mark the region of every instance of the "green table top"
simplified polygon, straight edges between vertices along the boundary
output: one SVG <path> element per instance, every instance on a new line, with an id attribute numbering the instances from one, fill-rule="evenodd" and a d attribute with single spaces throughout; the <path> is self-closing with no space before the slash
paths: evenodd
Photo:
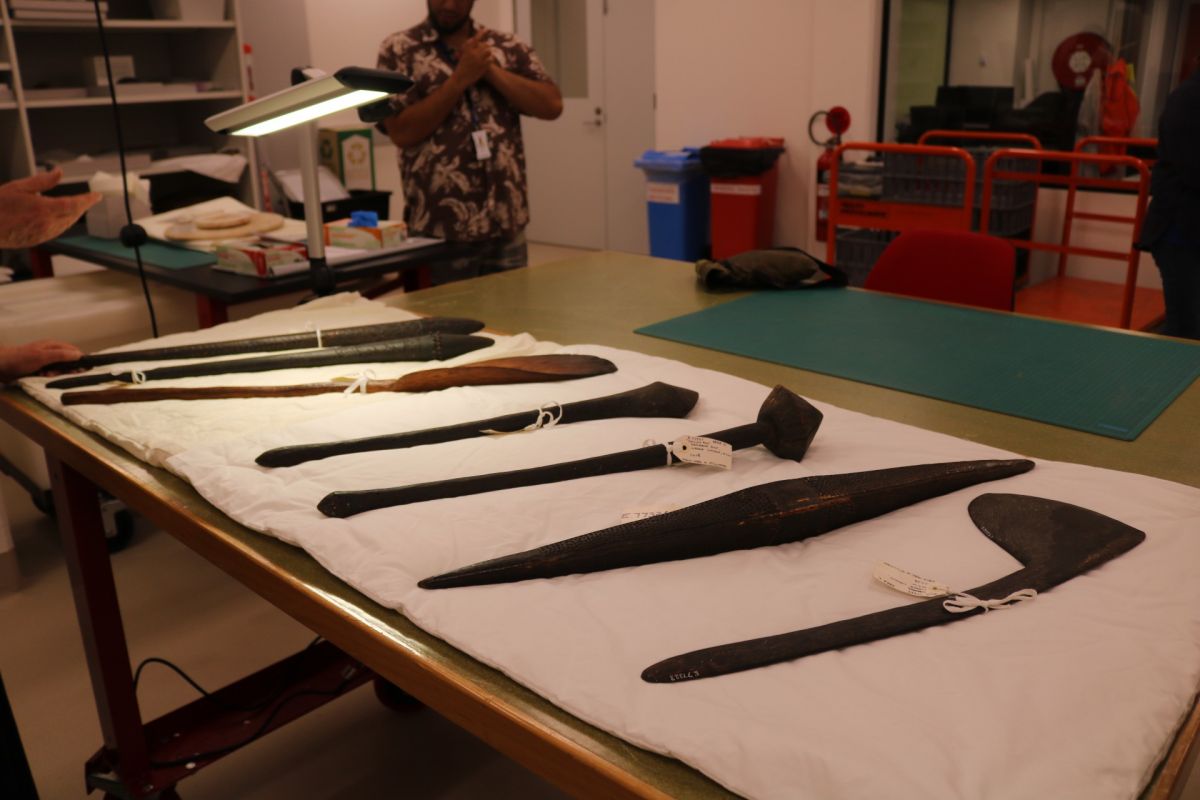
<path id="1" fill-rule="evenodd" d="M 612 252 L 597 252 L 580 257 L 389 298 L 388 303 L 420 313 L 465 316 L 485 320 L 492 329 L 507 332 L 527 331 L 538 338 L 565 344 L 590 343 L 630 349 L 732 374 L 767 385 L 781 383 L 814 400 L 999 447 L 1031 457 L 1074 462 L 1145 474 L 1200 487 L 1200 449 L 1196 448 L 1200 423 L 1200 385 L 1194 382 L 1133 441 L 1129 442 L 789 366 L 636 334 L 637 328 L 746 297 L 749 292 L 707 293 L 696 284 L 692 267 L 685 263 Z M 1148 334 L 1116 332 L 1116 336 L 1144 337 Z"/>

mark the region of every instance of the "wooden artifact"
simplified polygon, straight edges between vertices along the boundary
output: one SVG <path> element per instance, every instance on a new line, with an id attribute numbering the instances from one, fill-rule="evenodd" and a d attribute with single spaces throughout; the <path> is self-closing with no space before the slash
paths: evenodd
<path id="1" fill-rule="evenodd" d="M 428 369 L 410 373 L 394 380 L 369 380 L 362 383 L 364 393 L 387 392 L 423 392 L 461 386 L 492 385 L 560 381 L 591 377 L 616 371 L 616 365 L 605 359 L 589 355 L 555 354 L 538 356 L 519 356 L 483 361 L 461 366 Z M 297 397 L 347 391 L 351 384 L 347 381 L 278 386 L 175 387 L 121 388 L 68 392 L 60 397 L 64 405 L 103 404 L 173 400 Z"/>
<path id="2" fill-rule="evenodd" d="M 437 589 L 547 578 L 712 555 L 725 552 L 798 541 L 986 481 L 1004 478 L 1033 469 L 1033 462 L 1026 460 L 984 460 L 912 466 L 778 481 L 744 489 L 693 506 L 579 536 L 527 551 L 496 558 L 419 581 L 420 588 Z"/>
<path id="3" fill-rule="evenodd" d="M 573 461 L 501 473 L 496 473 L 383 489 L 332 492 L 320 501 L 317 508 L 328 516 L 345 517 L 384 507 L 603 475 L 659 467 L 680 461 L 668 445 L 655 445 Z M 780 457 L 798 461 L 802 459 L 820 424 L 823 415 L 805 400 L 784 387 L 778 385 L 763 403 L 756 422 L 705 435 L 728 444 L 736 450 L 762 444 Z"/>
<path id="4" fill-rule="evenodd" d="M 112 373 L 92 373 L 58 379 L 47 384 L 50 389 L 69 389 L 115 381 L 127 383 L 139 383 L 154 380 L 239 373 L 255 373 L 283 369 L 366 363 L 444 360 L 493 345 L 494 339 L 470 335 L 432 333 L 427 335 L 388 341 L 282 353 L 248 358 L 200 362 L 156 368 L 143 371 L 132 370 Z"/>
<path id="5" fill-rule="evenodd" d="M 993 608 L 1006 607 L 1016 595 L 1022 600 L 1054 587 L 1127 552 L 1144 540 L 1146 534 L 1103 514 L 1054 500 L 1014 494 L 983 494 L 969 504 L 969 515 L 982 532 L 1024 565 L 1021 569 L 1003 578 L 950 597 L 942 597 L 803 630 L 703 649 L 666 659 L 647 668 L 641 675 L 647 682 L 670 683 L 729 674 L 906 633 L 959 620 Z"/>
<path id="6" fill-rule="evenodd" d="M 285 446 L 266 451 L 256 458 L 256 463 L 268 467 L 285 467 L 333 456 L 435 444 L 499 433 L 518 432 L 539 424 L 548 418 L 554 426 L 580 422 L 622 417 L 684 417 L 691 411 L 698 399 L 696 391 L 657 382 L 631 391 L 564 404 L 556 408 L 557 414 L 543 408 L 435 428 L 333 442 Z"/>

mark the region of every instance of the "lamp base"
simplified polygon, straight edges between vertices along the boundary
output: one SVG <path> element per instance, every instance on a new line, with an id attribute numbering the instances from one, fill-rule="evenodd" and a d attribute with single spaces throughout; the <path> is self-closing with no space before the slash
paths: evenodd
<path id="1" fill-rule="evenodd" d="M 333 294 L 336 289 L 336 278 L 332 269 L 328 264 L 324 256 L 310 258 L 310 284 L 315 295 L 319 297 Z"/>

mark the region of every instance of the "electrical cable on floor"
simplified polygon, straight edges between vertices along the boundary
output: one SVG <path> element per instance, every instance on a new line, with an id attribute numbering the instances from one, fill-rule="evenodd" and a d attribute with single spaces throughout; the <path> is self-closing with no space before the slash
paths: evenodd
<path id="1" fill-rule="evenodd" d="M 282 692 L 291 680 L 283 681 L 277 691 L 268 698 L 249 708 L 230 707 L 220 702 L 179 667 L 165 659 L 154 657 L 149 657 L 140 662 L 134 673 L 133 684 L 135 693 L 143 668 L 150 664 L 161 664 L 173 670 L 203 696 L 225 710 L 240 713 L 256 713 L 273 704 L 274 707 L 255 731 L 242 741 L 211 750 L 192 754 L 186 757 L 165 761 L 151 761 L 150 766 L 156 769 L 183 766 L 191 763 L 213 759 L 246 746 L 264 735 L 281 709 L 296 699 L 308 696 L 340 696 L 358 673 L 358 669 L 346 674 L 337 686 L 330 690 L 304 689 L 285 696 Z M 310 649 L 322 641 L 323 637 L 317 636 L 304 649 Z"/>
<path id="2" fill-rule="evenodd" d="M 160 657 L 147 657 L 140 662 L 134 671 L 132 683 L 133 690 L 136 694 L 143 668 L 151 664 L 159 664 L 165 666 L 173 671 L 193 688 L 202 696 L 224 710 L 237 713 L 253 713 L 261 710 L 277 700 L 291 680 L 291 676 L 286 680 L 281 682 L 279 688 L 265 699 L 250 707 L 231 706 L 220 701 L 210 692 L 204 688 L 181 668 L 168 660 Z M 303 649 L 307 651 L 322 641 L 323 637 L 318 635 Z"/>
<path id="3" fill-rule="evenodd" d="M 164 761 L 150 761 L 150 766 L 156 769 L 176 767 L 213 759 L 237 750 L 259 739 L 267 732 L 272 721 L 283 707 L 294 700 L 307 696 L 333 697 L 342 694 L 357 674 L 357 670 L 345 677 L 333 690 L 300 690 L 282 698 L 254 733 L 242 741 L 211 750 L 192 754 L 186 757 Z"/>
<path id="4" fill-rule="evenodd" d="M 156 339 L 159 335 L 156 316 L 145 273 L 140 251 L 140 247 L 149 240 L 145 229 L 133 222 L 129 192 L 125 153 L 119 108 L 111 65 L 111 60 L 104 26 L 101 0 L 93 0 L 113 112 L 123 192 L 124 205 L 127 224 L 120 230 L 120 241 L 126 247 L 133 248 L 139 276 L 150 319 L 152 334 Z"/>

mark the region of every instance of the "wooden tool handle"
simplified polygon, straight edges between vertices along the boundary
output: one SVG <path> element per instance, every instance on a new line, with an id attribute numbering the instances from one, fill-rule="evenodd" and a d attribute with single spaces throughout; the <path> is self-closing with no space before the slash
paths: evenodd
<path id="1" fill-rule="evenodd" d="M 395 381 L 391 390 L 411 392 L 430 391 L 457 386 L 529 383 L 576 379 L 615 372 L 617 368 L 612 362 L 596 356 L 568 354 L 521 356 L 484 361 L 459 367 L 430 369 L 408 374 Z"/>

